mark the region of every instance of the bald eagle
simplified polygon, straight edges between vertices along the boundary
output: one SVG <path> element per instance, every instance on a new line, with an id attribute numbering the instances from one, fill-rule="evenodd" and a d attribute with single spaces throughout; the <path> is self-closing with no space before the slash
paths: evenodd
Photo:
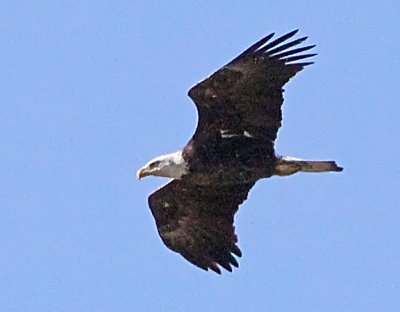
<path id="1" fill-rule="evenodd" d="M 237 244 L 237 237 L 234 231 L 234 216 L 240 204 L 247 199 L 248 192 L 259 179 L 293 174 L 297 172 L 338 172 L 343 170 L 333 161 L 311 161 L 279 156 L 275 153 L 274 144 L 282 119 L 283 87 L 294 75 L 313 62 L 300 61 L 317 55 L 301 53 L 313 49 L 314 45 L 296 47 L 307 39 L 307 36 L 288 42 L 299 30 L 295 30 L 272 41 L 274 34 L 270 34 L 253 45 L 209 77 L 191 88 L 188 94 L 197 107 L 199 120 L 195 133 L 186 146 L 180 151 L 155 158 L 137 171 L 137 177 L 158 176 L 174 179 L 150 195 L 148 200 L 160 237 L 167 247 L 180 254 L 193 264 L 205 270 L 210 269 L 220 275 L 220 267 L 232 272 L 232 266 L 238 267 L 238 262 L 234 255 L 240 258 L 242 254 Z"/>

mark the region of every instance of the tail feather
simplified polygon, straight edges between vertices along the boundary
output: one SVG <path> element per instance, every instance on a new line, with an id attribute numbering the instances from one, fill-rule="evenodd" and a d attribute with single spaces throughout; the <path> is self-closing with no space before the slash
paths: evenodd
<path id="1" fill-rule="evenodd" d="M 284 176 L 293 174 L 297 172 L 340 172 L 344 169 L 338 166 L 335 161 L 315 161 L 303 160 L 287 157 L 282 157 L 278 159 L 277 164 L 275 170 L 276 175 Z"/>
<path id="2" fill-rule="evenodd" d="M 331 171 L 336 172 L 340 172 L 344 169 L 343 168 L 338 166 L 335 161 L 299 161 L 298 163 L 301 167 L 300 171 L 305 172 L 327 172 Z"/>

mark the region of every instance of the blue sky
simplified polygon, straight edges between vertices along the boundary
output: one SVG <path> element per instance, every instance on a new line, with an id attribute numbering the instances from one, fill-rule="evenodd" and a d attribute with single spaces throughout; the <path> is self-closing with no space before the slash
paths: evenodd
<path id="1" fill-rule="evenodd" d="M 399 122 L 400 118 L 399 56 L 400 3 L 393 1 L 255 1 L 136 1 L 3 1 L 0 7 L 0 99 L 0 310 L 5 311 L 315 311 L 396 311 L 400 304 Z M 242 255 L 239 270 L 220 276 L 199 270 L 166 248 L 159 238 L 147 204 L 147 195 L 166 181 L 158 178 L 136 181 L 134 172 L 152 157 L 182 148 L 194 131 L 197 118 L 195 108 L 185 93 L 190 87 L 213 72 L 258 39 L 273 31 L 282 34 L 297 27 L 317 46 L 316 64 L 307 68 L 286 86 L 283 127 L 279 133 L 277 153 L 311 159 L 334 159 L 346 169 L 342 174 L 303 175 L 259 181 L 235 218 Z"/>

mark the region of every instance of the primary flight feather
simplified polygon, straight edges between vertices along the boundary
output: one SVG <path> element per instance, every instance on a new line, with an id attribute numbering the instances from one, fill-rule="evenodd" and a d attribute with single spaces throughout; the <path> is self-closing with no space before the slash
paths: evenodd
<path id="1" fill-rule="evenodd" d="M 220 267 L 232 272 L 232 266 L 238 267 L 237 257 L 241 255 L 233 225 L 234 217 L 239 205 L 246 200 L 249 191 L 258 180 L 276 175 L 280 176 L 289 175 L 299 172 L 314 172 L 343 171 L 334 161 L 309 161 L 275 155 L 274 143 L 282 120 L 283 86 L 297 73 L 312 62 L 302 61 L 316 55 L 302 52 L 312 49 L 314 45 L 296 47 L 307 39 L 306 37 L 288 41 L 299 31 L 295 30 L 274 40 L 272 33 L 253 45 L 209 77 L 189 90 L 189 95 L 195 103 L 198 111 L 199 119 L 195 133 L 183 150 L 155 158 L 137 171 L 138 179 L 149 175 L 173 178 L 173 180 L 150 195 L 148 200 L 151 211 L 155 219 L 159 235 L 167 247 L 176 252 L 195 265 L 205 270 L 210 269 L 220 274 Z"/>

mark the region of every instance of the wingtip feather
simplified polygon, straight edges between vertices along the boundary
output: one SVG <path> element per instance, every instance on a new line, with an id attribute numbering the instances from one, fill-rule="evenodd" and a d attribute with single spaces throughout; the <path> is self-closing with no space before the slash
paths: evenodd
<path id="1" fill-rule="evenodd" d="M 229 263 L 219 263 L 224 269 L 230 272 L 232 272 L 232 268 Z"/>
<path id="2" fill-rule="evenodd" d="M 267 52 L 265 53 L 270 56 L 270 57 L 277 53 L 288 49 L 292 47 L 300 44 L 305 41 L 308 37 L 303 37 L 289 42 L 287 43 L 274 48 L 274 49 L 268 51 L 263 48 L 263 52 Z"/>
<path id="3" fill-rule="evenodd" d="M 235 62 L 253 53 L 262 46 L 266 44 L 275 34 L 276 33 L 271 33 L 269 34 L 258 41 L 252 45 L 240 54 L 229 63 L 231 63 Z"/>
<path id="4" fill-rule="evenodd" d="M 276 59 L 280 59 L 284 58 L 288 56 L 292 56 L 299 53 L 309 50 L 315 47 L 317 45 L 311 45 L 307 46 L 290 50 L 271 56 L 271 58 Z"/>
<path id="5" fill-rule="evenodd" d="M 241 257 L 242 256 L 242 252 L 241 251 L 237 245 L 233 245 L 231 249 L 232 253 L 239 257 Z"/>
<path id="6" fill-rule="evenodd" d="M 308 66 L 314 64 L 314 62 L 304 62 L 302 63 L 295 63 L 295 64 L 303 67 Z"/>
<path id="7" fill-rule="evenodd" d="M 209 265 L 209 269 L 210 269 L 216 273 L 220 275 L 221 275 L 221 271 L 219 267 L 218 267 L 216 263 L 212 263 Z"/>
<path id="8" fill-rule="evenodd" d="M 239 264 L 235 258 L 231 255 L 230 256 L 230 262 L 234 267 L 238 268 L 239 266 Z"/>
<path id="9" fill-rule="evenodd" d="M 318 54 L 315 53 L 311 54 L 306 54 L 290 57 L 282 59 L 280 59 L 286 63 L 292 62 L 303 59 L 313 57 L 317 55 Z"/>

